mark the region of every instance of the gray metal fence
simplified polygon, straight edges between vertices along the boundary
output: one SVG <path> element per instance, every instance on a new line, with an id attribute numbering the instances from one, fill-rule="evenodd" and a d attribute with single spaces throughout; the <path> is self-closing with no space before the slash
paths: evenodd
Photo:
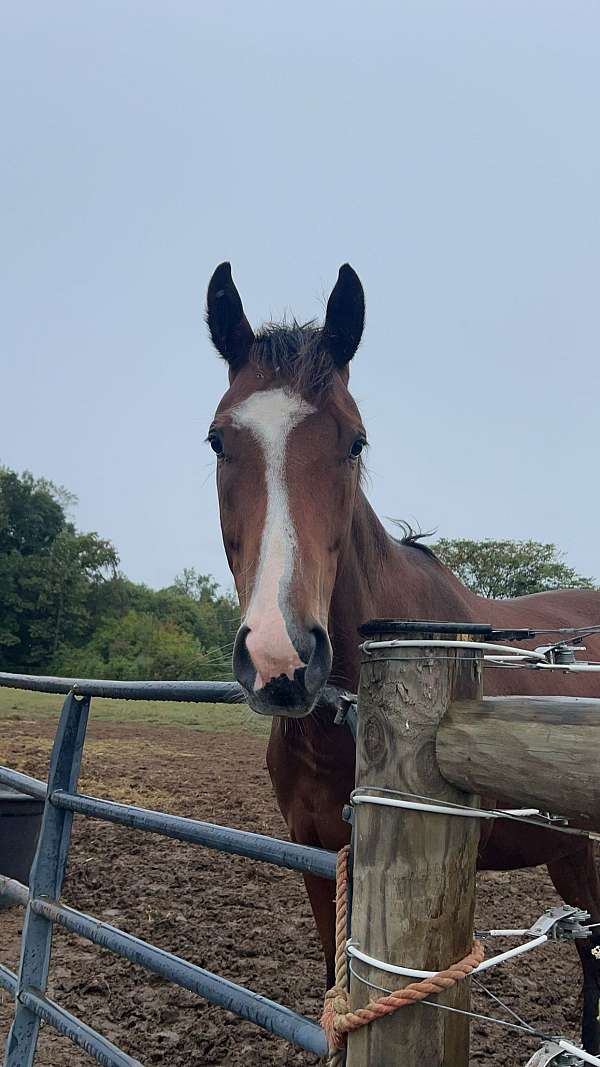
<path id="1" fill-rule="evenodd" d="M 0 986 L 15 996 L 15 1015 L 6 1046 L 5 1067 L 33 1067 L 40 1020 L 44 1019 L 105 1067 L 141 1067 L 140 1063 L 46 996 L 53 926 L 59 925 L 223 1007 L 306 1050 L 324 1056 L 328 1049 L 324 1032 L 318 1024 L 273 1001 L 60 902 L 60 898 L 69 851 L 73 814 L 88 816 L 334 880 L 337 856 L 330 852 L 252 833 L 83 795 L 76 790 L 92 697 L 202 702 L 242 703 L 242 691 L 236 683 L 212 682 L 128 682 L 38 677 L 0 673 L 0 686 L 45 692 L 66 694 L 53 747 L 47 784 L 6 767 L 0 767 L 0 783 L 45 801 L 43 820 L 29 886 L 0 875 L 0 896 L 26 908 L 19 975 L 0 965 Z"/>

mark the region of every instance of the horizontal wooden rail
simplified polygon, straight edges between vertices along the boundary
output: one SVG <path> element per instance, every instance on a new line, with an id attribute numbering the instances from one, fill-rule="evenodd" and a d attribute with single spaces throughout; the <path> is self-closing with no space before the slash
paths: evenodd
<path id="1" fill-rule="evenodd" d="M 458 701 L 450 706 L 438 730 L 436 744 L 437 758 L 441 772 L 448 781 L 466 791 L 515 805 L 532 806 L 571 818 L 595 829 L 600 828 L 600 775 L 597 756 L 600 744 L 600 700 L 574 697 L 486 697 L 479 701 Z"/>

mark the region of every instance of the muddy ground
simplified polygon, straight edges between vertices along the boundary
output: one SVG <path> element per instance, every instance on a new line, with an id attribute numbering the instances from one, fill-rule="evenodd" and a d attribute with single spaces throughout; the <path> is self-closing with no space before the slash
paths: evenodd
<path id="1" fill-rule="evenodd" d="M 64 901 L 311 1016 L 319 1017 L 324 989 L 324 969 L 301 878 L 294 873 L 78 817 L 76 821 Z M 49 994 L 146 1065 L 176 1067 L 310 1065 L 321 1061 L 84 941 L 58 930 L 55 935 Z M 204 733 L 190 729 L 91 723 L 81 788 L 90 793 L 283 837 L 285 830 L 273 798 L 265 765 L 265 740 L 259 737 Z M 486 985 L 535 1026 L 577 1038 L 580 968 L 573 946 L 546 947 L 486 975 Z M 545 908 L 558 902 L 544 870 L 487 874 L 478 878 L 478 928 L 526 926 Z M 1 761 L 39 777 L 45 776 L 54 723 L 42 722 L 4 722 Z M 474 1025 L 471 1063 L 500 1067 L 522 1067 L 539 1043 L 500 1027 Z M 46 1026 L 40 1040 L 37 1067 L 83 1067 L 92 1061 Z M 0 913 L 0 962 L 16 967 L 23 914 L 12 908 Z M 0 992 L 0 1036 L 3 1040 L 12 1018 L 12 1002 Z M 473 1009 L 495 1015 L 503 1013 L 490 999 L 477 992 Z"/>

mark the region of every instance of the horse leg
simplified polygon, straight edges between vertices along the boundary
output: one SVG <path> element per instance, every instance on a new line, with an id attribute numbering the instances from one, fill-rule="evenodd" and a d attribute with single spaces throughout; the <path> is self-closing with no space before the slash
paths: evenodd
<path id="1" fill-rule="evenodd" d="M 335 978 L 335 882 L 312 875 L 306 873 L 304 880 L 315 922 L 323 949 L 326 963 L 326 988 L 330 989 L 334 984 Z"/>
<path id="2" fill-rule="evenodd" d="M 577 851 L 548 864 L 548 872 L 558 893 L 567 904 L 584 909 L 591 914 L 591 922 L 600 922 L 600 882 L 594 846 L 589 840 Z M 583 971 L 583 995 L 582 1042 L 585 1050 L 594 1054 L 600 1052 L 600 962 L 592 953 L 592 949 L 600 945 L 600 928 L 596 928 L 591 938 L 576 941 Z"/>

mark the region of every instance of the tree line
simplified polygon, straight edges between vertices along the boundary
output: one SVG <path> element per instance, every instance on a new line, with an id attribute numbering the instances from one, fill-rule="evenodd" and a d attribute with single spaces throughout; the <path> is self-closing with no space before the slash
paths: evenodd
<path id="1" fill-rule="evenodd" d="M 436 555 L 450 568 L 465 585 L 482 596 L 494 599 L 512 598 L 535 593 L 567 588 L 594 589 L 596 585 L 593 579 L 580 575 L 564 561 L 564 555 L 551 543 L 542 543 L 531 540 L 499 540 L 441 539 L 431 546 Z"/>
<path id="2" fill-rule="evenodd" d="M 186 569 L 165 588 L 157 590 L 129 580 L 120 569 L 116 546 L 96 533 L 78 531 L 69 515 L 77 499 L 70 492 L 46 479 L 0 467 L 0 671 L 125 679 L 227 679 L 231 677 L 231 649 L 240 618 L 236 600 L 211 578 L 192 567 Z M 564 587 L 594 588 L 594 582 L 569 567 L 554 545 L 531 541 L 442 539 L 431 547 L 468 587 L 484 596 L 503 598 Z"/>
<path id="3" fill-rule="evenodd" d="M 212 578 L 188 567 L 167 588 L 156 590 L 129 580 L 119 568 L 119 555 L 114 545 L 96 533 L 80 533 L 68 516 L 76 498 L 46 479 L 0 467 L 0 670 L 19 673 L 43 673 L 124 679 L 226 679 L 231 677 L 231 648 L 239 620 L 238 604 L 232 595 L 222 592 Z"/>

